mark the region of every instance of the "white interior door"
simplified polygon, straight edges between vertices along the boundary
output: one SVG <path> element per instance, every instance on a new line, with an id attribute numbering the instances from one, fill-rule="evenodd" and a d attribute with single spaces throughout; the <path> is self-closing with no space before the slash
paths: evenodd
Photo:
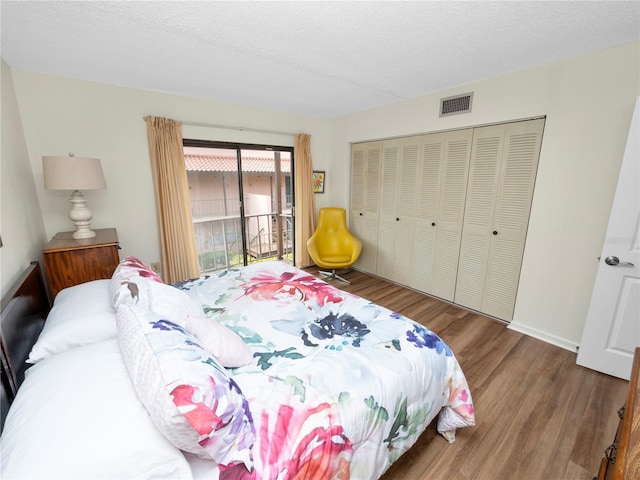
<path id="1" fill-rule="evenodd" d="M 630 376 L 634 348 L 640 345 L 640 144 L 640 96 L 636 102 L 618 183 L 596 279 L 577 360 L 577 364 L 628 380 Z"/>

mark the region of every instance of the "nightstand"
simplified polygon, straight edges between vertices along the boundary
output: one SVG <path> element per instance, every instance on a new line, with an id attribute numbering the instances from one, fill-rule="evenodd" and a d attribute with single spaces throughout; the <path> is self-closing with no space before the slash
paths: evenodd
<path id="1" fill-rule="evenodd" d="M 55 235 L 42 251 L 51 293 L 52 301 L 61 289 L 93 280 L 110 279 L 119 262 L 119 247 L 116 228 L 95 229 L 96 237 L 76 240 L 72 238 L 73 232 L 60 232 Z"/>

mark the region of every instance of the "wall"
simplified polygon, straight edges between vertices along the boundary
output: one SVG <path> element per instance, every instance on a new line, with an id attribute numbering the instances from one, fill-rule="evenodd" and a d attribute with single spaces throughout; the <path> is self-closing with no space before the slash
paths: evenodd
<path id="1" fill-rule="evenodd" d="M 1 146 L 0 169 L 0 234 L 4 245 L 0 249 L 0 292 L 3 297 L 32 260 L 42 261 L 41 251 L 46 243 L 45 231 L 24 136 L 15 93 L 13 80 L 10 68 L 2 61 L 1 70 Z"/>
<path id="2" fill-rule="evenodd" d="M 467 127 L 546 115 L 546 123 L 514 317 L 510 327 L 573 350 L 580 342 L 607 224 L 635 100 L 640 93 L 639 42 L 496 78 L 333 120 L 332 151 L 333 164 L 328 174 L 333 203 L 346 206 L 349 202 L 349 158 L 350 142 L 355 142 Z M 474 91 L 472 114 L 438 118 L 439 98 Z"/>
<path id="3" fill-rule="evenodd" d="M 253 132 L 249 129 L 309 133 L 312 137 L 313 162 L 326 167 L 329 145 L 329 122 L 300 116 L 159 93 L 13 70 L 16 93 L 25 133 L 27 149 L 48 238 L 60 231 L 69 231 L 75 228 L 67 217 L 69 209 L 68 192 L 44 190 L 41 159 L 42 155 L 64 155 L 71 152 L 78 156 L 97 157 L 101 159 L 108 189 L 84 192 L 93 213 L 92 228 L 116 227 L 122 248 L 120 256 L 135 255 L 147 263 L 158 262 L 160 258 L 153 188 L 148 149 L 146 124 L 142 118 L 147 115 L 160 116 L 188 122 L 246 127 L 244 131 L 188 125 L 183 125 L 183 138 L 190 138 L 293 146 L 294 135 Z"/>

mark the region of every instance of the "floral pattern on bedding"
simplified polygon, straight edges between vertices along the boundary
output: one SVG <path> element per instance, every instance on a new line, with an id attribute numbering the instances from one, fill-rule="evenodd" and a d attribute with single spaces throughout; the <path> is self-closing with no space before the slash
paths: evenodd
<path id="1" fill-rule="evenodd" d="M 413 444 L 431 421 L 438 416 L 438 431 L 453 442 L 456 428 L 475 425 L 473 404 L 465 377 L 451 349 L 434 333 L 422 325 L 365 299 L 340 290 L 301 270 L 281 262 L 266 262 L 204 276 L 178 285 L 202 307 L 205 315 L 235 331 L 252 350 L 255 361 L 250 365 L 231 370 L 234 379 L 248 399 L 256 430 L 256 441 L 253 448 L 254 469 L 249 472 L 240 464 L 221 470 L 220 479 L 346 479 L 377 478 Z"/>
<path id="2" fill-rule="evenodd" d="M 156 426 L 174 446 L 223 465 L 238 463 L 251 468 L 252 445 L 255 439 L 255 429 L 248 401 L 235 381 L 217 359 L 201 346 L 196 339 L 188 330 L 154 313 L 136 306 L 123 305 L 118 310 L 116 320 L 118 329 L 120 349 L 137 394 Z"/>

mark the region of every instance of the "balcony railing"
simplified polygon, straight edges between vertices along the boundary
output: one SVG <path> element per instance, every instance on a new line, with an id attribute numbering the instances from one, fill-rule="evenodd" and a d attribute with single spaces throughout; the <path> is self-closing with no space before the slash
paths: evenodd
<path id="1" fill-rule="evenodd" d="M 204 200 L 191 200 L 191 207 L 193 218 L 199 218 L 215 216 L 235 215 L 239 215 L 240 212 L 238 200 L 210 199 Z"/>
<path id="2" fill-rule="evenodd" d="M 241 221 L 240 216 L 236 215 L 200 217 L 194 215 L 193 222 L 200 272 L 204 273 L 244 265 Z M 276 259 L 293 262 L 293 229 L 291 213 L 270 213 L 266 214 L 245 216 L 245 226 L 248 263 Z"/>
<path id="3" fill-rule="evenodd" d="M 215 216 L 239 215 L 240 211 L 239 204 L 237 199 L 232 200 L 226 199 L 206 199 L 202 200 L 191 200 L 191 209 L 193 218 L 199 218 Z M 282 198 L 283 203 L 282 204 L 284 209 L 290 209 L 292 205 L 292 195 L 284 195 Z"/>

